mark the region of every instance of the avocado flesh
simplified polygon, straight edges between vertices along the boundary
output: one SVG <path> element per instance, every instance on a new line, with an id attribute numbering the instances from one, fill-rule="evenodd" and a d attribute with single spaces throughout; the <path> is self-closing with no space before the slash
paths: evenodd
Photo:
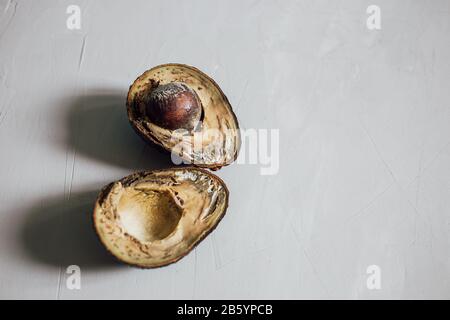
<path id="1" fill-rule="evenodd" d="M 188 163 L 196 166 L 217 169 L 233 162 L 237 158 L 241 142 L 238 121 L 227 98 L 216 83 L 204 73 L 193 67 L 180 64 L 166 64 L 148 70 L 137 79 L 130 88 L 127 99 L 128 117 L 133 127 L 145 140 L 158 145 L 169 152 L 173 151 Z M 140 96 L 144 94 L 149 94 L 153 86 L 166 84 L 172 82 L 180 82 L 185 84 L 197 93 L 203 108 L 203 114 L 202 125 L 193 132 L 170 130 L 161 127 L 151 122 L 145 115 L 139 104 Z"/>
<path id="2" fill-rule="evenodd" d="M 160 267 L 177 261 L 188 253 L 208 234 L 215 228 L 225 213 L 228 203 L 228 191 L 221 179 L 204 170 L 196 168 L 175 168 L 163 170 L 142 172 L 133 174 L 109 185 L 104 188 L 97 199 L 94 211 L 94 226 L 101 241 L 108 250 L 117 258 L 126 263 L 144 268 Z"/>

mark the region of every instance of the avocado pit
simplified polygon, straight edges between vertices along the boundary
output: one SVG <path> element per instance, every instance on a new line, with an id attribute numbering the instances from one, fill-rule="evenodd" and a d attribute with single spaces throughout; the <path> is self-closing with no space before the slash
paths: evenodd
<path id="1" fill-rule="evenodd" d="M 202 107 L 201 102 L 196 92 L 181 82 L 172 82 L 167 84 L 157 85 L 154 87 L 150 87 L 148 91 L 144 93 L 141 103 L 146 114 L 152 122 L 166 129 L 172 130 L 181 129 L 185 129 L 189 131 L 193 130 L 200 120 L 202 112 Z"/>

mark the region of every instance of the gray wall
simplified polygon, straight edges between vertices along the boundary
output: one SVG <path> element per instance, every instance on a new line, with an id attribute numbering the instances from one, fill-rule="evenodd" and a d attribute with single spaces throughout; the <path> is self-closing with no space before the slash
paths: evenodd
<path id="1" fill-rule="evenodd" d="M 0 1 L 0 298 L 9 298 L 371 298 L 450 298 L 450 1 L 108 1 Z M 137 170 L 170 166 L 170 159 L 152 151 L 134 134 L 127 121 L 124 104 L 126 92 L 134 78 L 151 66 L 169 62 L 180 62 L 196 66 L 214 78 L 228 96 L 243 128 L 279 129 L 279 172 L 274 175 L 260 175 L 260 164 L 236 164 L 218 171 L 231 190 L 230 209 L 218 228 L 189 255 L 176 264 L 156 270 L 138 270 L 112 262 L 94 236 L 89 217 L 96 194 L 103 185 Z M 66 268 L 73 263 L 82 267 L 81 290 L 68 290 Z M 66 7 L 72 3 L 81 6 L 81 30 L 68 30 Z M 366 8 L 373 3 L 381 7 L 381 30 L 368 30 Z M 369 265 L 378 265 L 381 271 L 381 289 L 370 291 L 366 285 Z"/>

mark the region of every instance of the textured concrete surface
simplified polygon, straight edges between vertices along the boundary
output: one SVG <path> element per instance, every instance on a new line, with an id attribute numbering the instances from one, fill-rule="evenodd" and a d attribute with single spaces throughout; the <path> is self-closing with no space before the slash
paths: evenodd
<path id="1" fill-rule="evenodd" d="M 99 298 L 450 298 L 450 1 L 443 1 L 122 1 L 0 1 L 0 298 Z M 188 256 L 175 265 L 155 270 L 137 270 L 112 262 L 94 237 L 89 217 L 96 194 L 103 185 L 136 170 L 170 166 L 169 158 L 153 152 L 134 134 L 127 121 L 124 104 L 126 91 L 136 76 L 151 66 L 169 62 L 180 62 L 196 66 L 214 78 L 228 96 L 243 128 L 280 129 L 280 169 L 277 175 L 260 175 L 260 164 L 233 165 L 218 172 L 231 189 L 230 209 L 218 228 Z M 81 290 L 68 290 L 66 268 L 73 264 L 81 266 Z M 368 30 L 366 8 L 373 3 L 381 8 L 381 30 Z M 81 8 L 81 30 L 68 30 L 66 7 L 74 4 Z M 381 271 L 381 289 L 370 291 L 366 285 L 369 265 L 378 265 Z"/>

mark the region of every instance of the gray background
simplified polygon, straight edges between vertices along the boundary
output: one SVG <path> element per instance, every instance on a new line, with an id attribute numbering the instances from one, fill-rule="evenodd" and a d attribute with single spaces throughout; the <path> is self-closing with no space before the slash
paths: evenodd
<path id="1" fill-rule="evenodd" d="M 368 298 L 450 298 L 450 1 L 78 1 L 0 1 L 0 298 Z M 233 165 L 218 172 L 232 190 L 228 213 L 215 232 L 178 264 L 155 270 L 138 270 L 111 261 L 97 241 L 91 228 L 90 216 L 96 194 L 103 185 L 137 170 L 170 166 L 168 158 L 152 151 L 135 135 L 127 122 L 124 103 L 128 87 L 139 74 L 153 65 L 175 61 L 196 66 L 214 78 L 228 96 L 243 128 L 280 128 L 280 170 L 276 176 L 260 176 L 260 165 Z M 66 266 L 77 263 L 82 269 L 82 290 L 66 289 Z M 66 7 L 72 3 L 82 7 L 81 30 L 71 31 L 66 28 Z M 381 7 L 382 29 L 374 32 L 366 28 L 366 7 L 372 3 Z M 375 263 L 382 271 L 382 290 L 368 290 L 366 268 Z"/>

